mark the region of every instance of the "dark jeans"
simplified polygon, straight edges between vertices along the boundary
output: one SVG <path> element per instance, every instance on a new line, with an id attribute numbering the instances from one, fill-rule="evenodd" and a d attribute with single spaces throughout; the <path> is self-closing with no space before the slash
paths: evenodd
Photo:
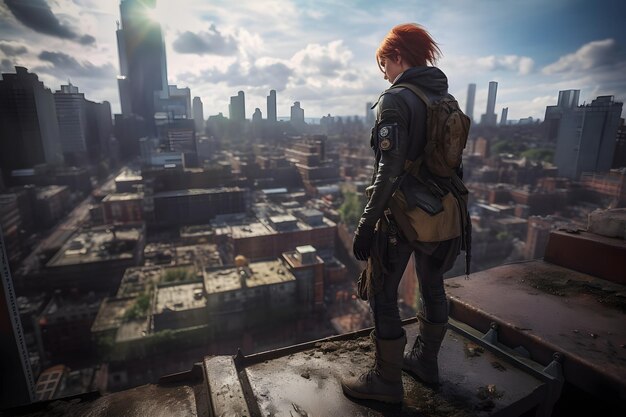
<path id="1" fill-rule="evenodd" d="M 414 250 L 408 243 L 400 238 L 396 247 L 391 248 L 387 258 L 391 271 L 384 276 L 383 290 L 370 299 L 370 306 L 373 313 L 377 337 L 384 339 L 394 339 L 402 336 L 402 329 L 398 306 L 398 287 L 409 259 Z M 443 323 L 448 321 L 448 306 L 443 281 L 443 261 L 415 249 L 415 266 L 418 279 L 420 294 L 420 307 L 417 314 L 434 323 Z M 439 245 L 446 245 L 450 242 L 444 242 Z"/>

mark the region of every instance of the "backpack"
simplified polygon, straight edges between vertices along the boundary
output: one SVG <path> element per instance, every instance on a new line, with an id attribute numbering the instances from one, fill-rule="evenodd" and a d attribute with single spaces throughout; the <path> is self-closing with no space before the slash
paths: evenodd
<path id="1" fill-rule="evenodd" d="M 418 96 L 427 106 L 427 126 L 426 130 L 427 140 L 424 152 L 424 161 L 429 171 L 433 174 L 440 177 L 451 177 L 460 166 L 462 161 L 462 153 L 467 141 L 471 119 L 461 111 L 456 100 L 450 95 L 431 103 L 430 99 L 415 85 L 407 83 L 400 83 L 391 88 L 398 88 L 403 87 L 408 89 Z"/>
<path id="2" fill-rule="evenodd" d="M 460 109 L 456 100 L 450 95 L 433 102 L 418 88 L 412 84 L 400 83 L 391 88 L 405 87 L 415 93 L 426 105 L 426 142 L 423 155 L 412 161 L 405 162 L 405 171 L 397 183 L 390 202 L 389 208 L 409 242 L 438 242 L 461 237 L 461 249 L 466 251 L 466 274 L 469 275 L 469 267 L 471 256 L 471 222 L 468 210 L 468 191 L 457 174 L 462 162 L 462 153 L 467 141 L 470 124 L 470 119 Z"/>

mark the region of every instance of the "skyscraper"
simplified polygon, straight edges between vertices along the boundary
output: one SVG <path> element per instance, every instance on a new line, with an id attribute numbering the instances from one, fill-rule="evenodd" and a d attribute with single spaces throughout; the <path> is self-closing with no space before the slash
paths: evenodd
<path id="1" fill-rule="evenodd" d="M 497 115 L 495 114 L 495 110 L 497 91 L 498 83 L 492 80 L 489 84 L 488 99 L 487 104 L 486 113 L 481 116 L 481 124 L 489 126 L 495 126 L 497 122 Z"/>
<path id="2" fill-rule="evenodd" d="M 599 96 L 589 104 L 576 107 L 566 107 L 577 100 L 577 93 L 563 94 L 563 99 L 557 131 L 557 143 L 554 161 L 559 170 L 559 175 L 573 179 L 578 180 L 582 172 L 601 172 L 608 171 L 612 165 L 617 135 L 623 103 L 615 102 L 613 96 Z M 552 110 L 553 116 L 556 111 Z"/>
<path id="3" fill-rule="evenodd" d="M 475 99 L 476 88 L 476 84 L 472 83 L 468 85 L 467 101 L 466 104 L 466 109 L 465 113 L 470 119 L 473 123 L 473 118 Z"/>
<path id="4" fill-rule="evenodd" d="M 373 103 L 371 102 L 367 102 L 365 106 L 365 121 L 368 126 L 372 126 L 375 121 L 375 116 L 374 112 L 372 108 Z"/>
<path id="5" fill-rule="evenodd" d="M 580 90 L 563 90 L 559 92 L 558 101 L 556 106 L 546 106 L 544 121 L 546 136 L 547 141 L 556 141 L 559 133 L 560 120 L 563 113 L 574 109 L 578 106 L 579 100 Z"/>
<path id="6" fill-rule="evenodd" d="M 75 166 L 82 166 L 87 164 L 87 125 L 86 106 L 84 94 L 79 92 L 78 88 L 70 83 L 67 85 L 61 85 L 61 89 L 56 91 L 54 95 L 55 104 L 61 142 L 64 158 L 67 164 Z"/>
<path id="7" fill-rule="evenodd" d="M 500 121 L 500 125 L 504 126 L 507 124 L 508 112 L 508 107 L 506 107 L 502 109 L 501 117 Z"/>
<path id="8" fill-rule="evenodd" d="M 255 123 L 257 123 L 261 122 L 262 118 L 262 113 L 260 109 L 256 107 L 252 117 L 252 121 Z"/>
<path id="9" fill-rule="evenodd" d="M 300 107 L 300 102 L 296 101 L 292 107 L 291 105 L 291 113 L 290 120 L 292 123 L 299 124 L 304 124 L 305 122 L 304 115 L 304 111 L 305 110 Z"/>
<path id="10" fill-rule="evenodd" d="M 229 109 L 229 119 L 232 121 L 245 121 L 245 96 L 243 91 L 239 91 L 237 96 L 231 96 L 230 100 Z"/>
<path id="11" fill-rule="evenodd" d="M 267 120 L 271 122 L 276 122 L 277 120 L 277 114 L 276 95 L 276 91 L 274 90 L 270 90 L 270 93 L 267 97 Z"/>
<path id="12" fill-rule="evenodd" d="M 63 164 L 63 157 L 59 134 L 59 130 L 54 100 L 52 92 L 44 86 L 35 73 L 29 73 L 27 69 L 22 67 L 15 67 L 16 73 L 4 73 L 0 82 L 0 164 L 5 184 L 11 185 L 11 174 L 13 170 L 33 168 L 36 164 Z"/>
<path id="13" fill-rule="evenodd" d="M 118 83 L 123 112 L 131 112 L 143 118 L 150 128 L 154 129 L 155 97 L 155 91 L 159 94 L 161 98 L 167 98 L 168 94 L 166 59 L 164 43 L 160 24 L 150 19 L 147 12 L 155 7 L 156 0 L 122 0 L 120 4 L 121 26 L 117 31 L 118 49 L 120 61 L 120 77 L 118 77 Z"/>
<path id="14" fill-rule="evenodd" d="M 204 131 L 204 127 L 203 104 L 201 98 L 196 96 L 193 100 L 193 117 L 195 125 L 196 132 L 200 133 Z"/>

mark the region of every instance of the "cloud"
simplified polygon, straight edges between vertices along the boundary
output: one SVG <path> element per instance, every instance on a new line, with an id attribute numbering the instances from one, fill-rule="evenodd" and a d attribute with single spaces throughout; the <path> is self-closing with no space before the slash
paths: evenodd
<path id="1" fill-rule="evenodd" d="M 589 42 L 581 47 L 574 53 L 563 56 L 557 61 L 544 67 L 542 71 L 545 74 L 551 74 L 572 72 L 579 71 L 585 71 L 601 67 L 611 66 L 619 62 L 620 54 L 620 47 L 614 39 L 610 38 L 602 40 Z"/>
<path id="2" fill-rule="evenodd" d="M 110 64 L 99 66 L 95 65 L 88 61 L 79 62 L 74 58 L 62 52 L 58 52 L 42 51 L 38 57 L 42 60 L 51 63 L 53 66 L 41 66 L 33 69 L 34 72 L 40 71 L 48 73 L 60 78 L 67 77 L 91 78 L 95 79 L 108 78 L 113 78 L 116 72 L 114 67 Z"/>
<path id="3" fill-rule="evenodd" d="M 209 54 L 220 55 L 224 56 L 237 54 L 238 48 L 238 44 L 235 38 L 229 35 L 223 35 L 213 23 L 207 31 L 196 33 L 188 31 L 181 33 L 173 43 L 173 47 L 176 52 L 183 54 L 196 54 L 200 55 Z"/>
<path id="4" fill-rule="evenodd" d="M 10 60 L 5 58 L 0 61 L 0 73 L 7 73 L 14 72 L 14 68 L 13 64 Z"/>
<path id="5" fill-rule="evenodd" d="M 527 75 L 532 71 L 534 64 L 533 59 L 528 57 L 513 55 L 508 55 L 500 56 L 492 55 L 490 56 L 481 57 L 476 60 L 478 67 L 484 70 L 495 71 L 511 71 L 519 73 L 521 75 Z"/>
<path id="6" fill-rule="evenodd" d="M 0 49 L 7 57 L 11 57 L 15 56 L 22 55 L 28 52 L 27 48 L 24 45 L 12 43 L 4 41 L 0 41 Z"/>
<path id="7" fill-rule="evenodd" d="M 92 35 L 79 35 L 71 28 L 66 25 L 62 24 L 51 10 L 49 5 L 43 0 L 3 0 L 16 19 L 26 26 L 38 32 L 64 39 L 68 39 L 76 41 L 84 45 L 91 44 L 96 40 Z"/>
<path id="8" fill-rule="evenodd" d="M 343 45 L 343 41 L 338 40 L 330 42 L 326 45 L 314 44 L 308 44 L 304 49 L 297 52 L 292 57 L 291 62 L 295 69 L 299 74 L 314 75 L 320 75 L 326 77 L 334 77 L 339 75 L 339 71 L 347 68 L 352 59 L 353 55 L 351 51 Z"/>
<path id="9" fill-rule="evenodd" d="M 280 91 L 284 90 L 290 77 L 292 76 L 293 70 L 282 62 L 277 62 L 270 60 L 260 59 L 251 64 L 243 64 L 237 61 L 232 64 L 223 72 L 213 69 L 205 70 L 196 75 L 187 73 L 180 75 L 180 79 L 191 84 L 206 83 L 218 83 L 223 82 L 232 87 L 236 86 L 259 87 Z"/>

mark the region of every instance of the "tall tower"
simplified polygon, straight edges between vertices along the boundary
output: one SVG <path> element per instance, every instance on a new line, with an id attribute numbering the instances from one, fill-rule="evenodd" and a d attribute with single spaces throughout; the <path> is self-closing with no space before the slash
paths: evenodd
<path id="1" fill-rule="evenodd" d="M 267 120 L 271 122 L 276 122 L 277 120 L 277 114 L 276 95 L 276 91 L 274 90 L 270 90 L 270 92 L 268 96 L 267 97 Z"/>
<path id="2" fill-rule="evenodd" d="M 466 109 L 465 113 L 470 119 L 473 123 L 474 106 L 475 102 L 476 84 L 472 83 L 468 85 L 466 108 Z"/>
<path id="3" fill-rule="evenodd" d="M 500 125 L 504 126 L 507 124 L 508 112 L 508 107 L 506 107 L 502 109 L 501 117 L 500 121 Z"/>
<path id="4" fill-rule="evenodd" d="M 6 186 L 12 185 L 11 171 L 15 170 L 32 168 L 36 165 L 45 163 L 54 164 L 63 164 L 63 159 L 57 118 L 53 94 L 38 78 L 36 74 L 29 73 L 27 69 L 22 67 L 15 67 L 16 73 L 5 73 L 0 80 L 0 166 Z"/>
<path id="5" fill-rule="evenodd" d="M 557 145 L 554 158 L 554 162 L 559 171 L 559 175 L 573 179 L 578 180 L 582 172 L 601 172 L 608 171 L 612 165 L 617 135 L 623 103 L 615 101 L 613 96 L 600 96 L 593 100 L 591 104 L 579 106 L 575 108 L 565 108 L 558 123 Z M 562 105 L 568 105 L 566 100 Z"/>
<path id="6" fill-rule="evenodd" d="M 547 106 L 545 113 L 544 120 L 546 140 L 555 142 L 559 135 L 560 121 L 564 112 L 568 112 L 578 107 L 579 101 L 580 90 L 561 90 L 559 92 L 558 101 L 556 106 Z"/>
<path id="7" fill-rule="evenodd" d="M 304 116 L 304 111 L 305 110 L 300 107 L 300 102 L 298 101 L 297 100 L 291 108 L 291 114 L 290 121 L 293 123 L 300 124 L 304 124 L 305 121 Z"/>
<path id="8" fill-rule="evenodd" d="M 373 124 L 375 121 L 375 116 L 374 112 L 372 108 L 373 103 L 371 102 L 367 102 L 365 106 L 365 121 L 368 126 Z"/>
<path id="9" fill-rule="evenodd" d="M 237 96 L 231 96 L 230 100 L 229 111 L 229 119 L 233 121 L 245 121 L 245 96 L 243 91 L 239 91 Z"/>
<path id="10" fill-rule="evenodd" d="M 82 166 L 87 164 L 87 127 L 86 102 L 83 93 L 80 93 L 78 88 L 70 83 L 67 85 L 62 85 L 61 90 L 57 90 L 54 94 L 54 97 L 64 159 L 69 165 Z"/>
<path id="11" fill-rule="evenodd" d="M 121 26 L 117 31 L 118 49 L 120 60 L 120 77 L 118 77 L 118 83 L 123 110 L 142 117 L 152 129 L 154 129 L 155 93 L 162 98 L 167 98 L 168 93 L 167 80 L 167 69 L 164 43 L 160 24 L 150 19 L 147 12 L 155 7 L 156 0 L 122 0 L 120 4 Z"/>
<path id="12" fill-rule="evenodd" d="M 196 96 L 193 100 L 193 117 L 195 125 L 196 132 L 204 132 L 204 125 L 203 104 L 201 98 Z"/>
<path id="13" fill-rule="evenodd" d="M 497 91 L 498 83 L 492 80 L 489 84 L 488 98 L 486 112 L 481 118 L 481 124 L 489 126 L 495 126 L 497 121 L 497 115 L 495 114 L 495 110 Z"/>

